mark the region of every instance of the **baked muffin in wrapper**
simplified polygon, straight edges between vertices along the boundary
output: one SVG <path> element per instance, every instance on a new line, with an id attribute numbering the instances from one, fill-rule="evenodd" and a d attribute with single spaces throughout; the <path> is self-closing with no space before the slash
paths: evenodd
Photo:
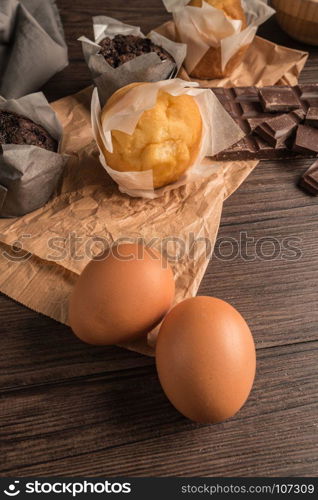
<path id="1" fill-rule="evenodd" d="M 186 55 L 186 45 L 182 43 L 176 43 L 161 35 L 153 31 L 146 37 L 142 33 L 139 27 L 131 26 L 109 17 L 105 16 L 93 16 L 94 42 L 83 36 L 78 39 L 82 44 L 83 54 L 91 73 L 93 79 L 98 89 L 100 100 L 103 105 L 106 101 L 116 90 L 134 82 L 153 82 L 167 79 L 175 77 L 184 62 Z M 172 57 L 163 61 L 155 52 L 150 52 L 136 57 L 122 64 L 115 68 L 108 63 L 100 52 L 101 48 L 99 44 L 104 38 L 108 37 L 114 39 L 116 35 L 133 35 L 142 38 L 147 38 L 160 47 Z"/>
<path id="2" fill-rule="evenodd" d="M 62 25 L 55 0 L 0 0 L 0 95 L 9 98 L 18 98 L 38 90 L 57 72 L 62 70 L 68 63 L 67 47 L 64 38 Z"/>
<path id="3" fill-rule="evenodd" d="M 198 84 L 194 82 L 186 82 L 180 79 L 172 79 L 163 81 L 143 84 L 130 89 L 123 100 L 117 102 L 116 111 L 108 113 L 107 122 L 101 122 L 101 106 L 97 89 L 93 91 L 91 111 L 93 133 L 100 152 L 100 161 L 106 171 L 118 185 L 120 191 L 133 197 L 141 197 L 151 199 L 157 198 L 169 191 L 191 182 L 203 180 L 212 174 L 217 163 L 205 157 L 212 156 L 234 144 L 244 136 L 243 132 L 226 111 L 212 91 L 208 89 L 198 88 Z M 198 154 L 187 170 L 177 181 L 160 188 L 154 189 L 153 170 L 121 172 L 113 169 L 107 164 L 102 149 L 112 150 L 112 130 L 116 129 L 128 134 L 132 134 L 143 112 L 155 105 L 159 90 L 175 96 L 186 94 L 194 98 L 200 110 L 202 121 L 202 136 Z"/>
<path id="4" fill-rule="evenodd" d="M 245 14 L 245 19 L 233 19 L 227 16 L 223 10 L 214 7 L 207 1 L 202 1 L 202 7 L 189 6 L 190 0 L 163 0 L 166 9 L 172 13 L 179 40 L 187 45 L 187 54 L 184 65 L 189 75 L 197 79 L 216 79 L 230 76 L 232 72 L 242 61 L 246 52 L 253 40 L 260 25 L 273 15 L 275 11 L 267 5 L 267 0 L 235 0 L 240 1 Z M 224 0 L 225 4 L 234 0 Z"/>
<path id="5" fill-rule="evenodd" d="M 33 121 L 36 125 L 40 125 L 56 142 L 56 153 L 38 146 L 23 144 L 0 144 L 0 217 L 18 217 L 42 207 L 49 199 L 56 189 L 68 156 L 60 153 L 62 138 L 62 128 L 55 113 L 47 101 L 42 92 L 28 95 L 19 99 L 0 99 L 0 111 L 10 112 Z"/>

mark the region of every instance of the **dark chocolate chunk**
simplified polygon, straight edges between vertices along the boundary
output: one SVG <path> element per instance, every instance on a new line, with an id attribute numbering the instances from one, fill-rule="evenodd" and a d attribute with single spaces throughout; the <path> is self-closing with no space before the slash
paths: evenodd
<path id="1" fill-rule="evenodd" d="M 318 128 L 318 107 L 310 107 L 308 110 L 305 121 L 305 124 L 310 126 Z"/>
<path id="2" fill-rule="evenodd" d="M 296 109 L 298 110 L 293 110 L 290 114 L 290 115 L 295 117 L 298 122 L 300 122 L 304 120 L 306 115 L 306 111 L 303 109 Z"/>
<path id="3" fill-rule="evenodd" d="M 262 114 L 261 116 L 255 118 L 251 118 L 246 120 L 248 122 L 251 131 L 254 131 L 257 127 L 265 122 L 267 118 Z M 269 117 L 272 118 L 272 115 Z"/>
<path id="4" fill-rule="evenodd" d="M 265 87 L 259 89 L 260 100 L 263 107 L 264 111 L 271 112 L 286 112 L 291 111 L 295 109 L 301 108 L 301 103 L 298 98 L 292 87 L 274 87 Z"/>
<path id="5" fill-rule="evenodd" d="M 100 52 L 108 63 L 114 68 L 115 68 L 141 55 L 153 52 L 157 54 L 162 61 L 169 59 L 169 60 L 173 61 L 172 56 L 165 50 L 161 47 L 153 43 L 150 39 L 132 35 L 117 35 L 112 39 L 106 36 L 99 44 L 101 47 Z"/>
<path id="6" fill-rule="evenodd" d="M 317 196 L 318 194 L 318 161 L 316 161 L 303 175 L 300 180 L 299 185 L 309 193 Z"/>
<path id="7" fill-rule="evenodd" d="M 261 124 L 255 129 L 255 133 L 261 137 L 272 146 L 276 147 L 279 145 L 283 145 L 286 140 L 293 132 L 296 129 L 299 122 L 295 116 L 291 114 L 286 114 L 272 118 L 266 121 Z"/>
<path id="8" fill-rule="evenodd" d="M 37 146 L 44 149 L 55 152 L 57 151 L 57 143 L 43 127 L 35 123 L 31 120 L 13 113 L 0 110 L 0 144 L 6 144 L 29 145 Z"/>
<path id="9" fill-rule="evenodd" d="M 306 153 L 318 153 L 318 129 L 304 125 L 299 125 L 297 131 L 295 140 L 293 148 L 295 152 Z"/>
<path id="10" fill-rule="evenodd" d="M 318 195 L 318 184 L 315 182 L 314 182 L 309 178 L 302 177 L 299 182 L 299 186 L 309 193 L 316 196 Z"/>
<path id="11" fill-rule="evenodd" d="M 318 98 L 318 83 L 310 85 L 300 85 L 293 87 L 283 87 L 275 86 L 259 88 L 255 87 L 221 88 L 212 89 L 221 103 L 247 136 L 236 144 L 217 155 L 216 159 L 225 160 L 266 159 L 283 159 L 294 158 L 302 154 L 308 157 L 317 157 L 317 152 L 309 149 L 293 150 L 293 142 L 297 123 L 303 123 L 309 107 L 315 107 L 315 103 Z M 277 130 L 273 130 L 282 117 L 286 117 L 288 111 L 288 121 L 292 129 L 282 127 Z M 259 135 L 254 129 L 270 122 L 274 117 L 275 121 L 273 129 L 263 128 L 264 133 Z M 293 125 L 290 119 L 295 119 L 296 126 Z M 284 123 L 286 118 L 282 118 Z"/>
<path id="12" fill-rule="evenodd" d="M 297 157 L 299 154 L 287 148 L 285 144 L 279 145 L 275 148 L 274 148 L 261 138 L 253 134 L 249 134 L 237 143 L 216 155 L 215 159 L 222 161 L 258 160 L 265 160 L 288 159 Z M 307 156 L 314 156 L 312 153 Z"/>

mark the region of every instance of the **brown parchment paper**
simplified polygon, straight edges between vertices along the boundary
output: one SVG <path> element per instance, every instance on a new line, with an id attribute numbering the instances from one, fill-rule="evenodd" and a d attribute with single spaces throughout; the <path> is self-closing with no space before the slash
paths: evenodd
<path id="1" fill-rule="evenodd" d="M 211 175 L 202 181 L 189 184 L 167 193 L 162 197 L 152 200 L 132 198 L 119 192 L 117 187 L 99 163 L 97 148 L 92 136 L 90 121 L 90 103 L 92 88 L 88 88 L 77 94 L 52 103 L 64 128 L 63 152 L 72 155 L 66 167 L 59 194 L 44 207 L 19 219 L 0 219 L 0 291 L 32 309 L 67 324 L 67 306 L 69 296 L 78 276 L 90 259 L 107 244 L 122 238 L 144 238 L 147 243 L 157 237 L 155 246 L 160 248 L 160 242 L 166 238 L 176 237 L 188 244 L 192 234 L 196 238 L 206 238 L 211 244 L 208 252 L 205 244 L 196 246 L 194 252 L 185 251 L 178 260 L 179 245 L 168 249 L 169 256 L 177 258 L 171 261 L 176 281 L 176 302 L 196 294 L 205 271 L 217 236 L 224 200 L 234 192 L 256 166 L 258 162 L 225 162 L 211 168 Z M 274 84 L 282 81 L 294 83 L 306 60 L 305 53 L 278 47 L 259 39 L 254 51 L 248 57 L 255 60 L 253 70 L 254 80 L 247 70 L 246 61 L 241 70 L 245 73 L 234 77 L 239 84 Z M 152 356 L 153 337 L 124 346 Z"/>

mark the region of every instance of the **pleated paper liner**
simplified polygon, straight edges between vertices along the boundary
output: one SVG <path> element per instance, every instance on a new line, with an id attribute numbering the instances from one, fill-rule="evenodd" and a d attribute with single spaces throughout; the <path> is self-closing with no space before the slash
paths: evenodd
<path id="1" fill-rule="evenodd" d="M 314 45 L 318 45 L 318 0 L 272 0 L 272 6 L 276 9 L 278 22 L 285 32 L 295 39 L 304 43 Z"/>

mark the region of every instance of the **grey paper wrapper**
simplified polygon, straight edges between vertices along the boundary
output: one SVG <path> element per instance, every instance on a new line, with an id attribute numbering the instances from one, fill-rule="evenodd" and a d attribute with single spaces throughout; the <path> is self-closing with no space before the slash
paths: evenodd
<path id="1" fill-rule="evenodd" d="M 37 93 L 26 96 L 17 100 L 0 100 L 0 110 L 13 112 L 26 117 L 43 126 L 58 143 L 59 148 L 57 153 L 34 146 L 26 145 L 4 144 L 0 156 L 0 217 L 12 217 L 21 216 L 42 207 L 48 200 L 56 189 L 68 156 L 60 153 L 62 138 L 62 127 L 55 114 L 42 93 Z"/>
<path id="2" fill-rule="evenodd" d="M 58 11 L 54 0 L 1 0 L 0 7 L 0 94 L 8 98 L 17 98 L 37 90 L 57 72 L 62 70 L 68 63 L 67 48 Z"/>
<path id="3" fill-rule="evenodd" d="M 100 47 L 98 44 L 103 38 L 108 36 L 112 38 L 117 34 L 143 36 L 139 27 L 131 26 L 120 22 L 115 19 L 104 16 L 94 16 L 93 22 L 95 37 L 95 41 L 93 42 L 84 37 L 78 38 L 82 43 L 83 54 L 91 73 L 93 79 L 97 87 L 101 104 L 103 106 L 109 97 L 117 90 L 131 83 L 138 82 L 154 82 L 170 78 L 175 77 L 181 67 L 186 55 L 186 45 L 171 40 L 154 31 L 149 33 L 148 37 L 156 44 L 160 46 L 168 52 L 174 59 L 176 64 L 169 60 L 161 61 L 159 57 L 156 53 L 150 53 L 139 56 L 132 60 L 114 68 L 108 64 L 103 56 L 99 54 Z"/>

